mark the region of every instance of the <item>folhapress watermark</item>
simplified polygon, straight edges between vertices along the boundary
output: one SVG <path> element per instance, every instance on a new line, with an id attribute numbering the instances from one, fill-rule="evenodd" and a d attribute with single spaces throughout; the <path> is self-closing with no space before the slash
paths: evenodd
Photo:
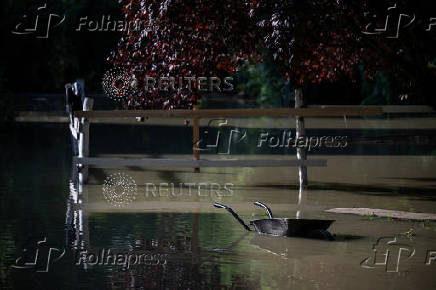
<path id="1" fill-rule="evenodd" d="M 348 145 L 348 136 L 311 136 L 297 137 L 293 135 L 291 130 L 272 130 L 270 131 L 262 131 L 256 135 L 256 148 L 261 149 L 306 148 L 310 151 L 317 148 L 346 148 Z M 202 137 L 194 143 L 194 150 L 203 151 L 216 151 L 217 154 L 223 154 L 227 155 L 231 154 L 231 146 L 242 142 L 249 142 L 249 136 L 246 129 L 238 128 L 233 128 L 229 126 L 229 122 L 225 119 L 213 119 L 209 121 L 207 128 L 204 131 Z M 214 136 L 212 134 L 212 127 L 215 123 L 217 124 L 218 130 Z M 229 128 L 228 132 L 222 132 L 220 129 L 225 127 Z"/>
<path id="2" fill-rule="evenodd" d="M 52 29 L 62 24 L 67 16 L 49 12 L 47 10 L 47 3 L 41 6 L 36 8 L 36 14 L 30 17 L 25 13 L 22 17 L 22 21 L 15 25 L 15 26 L 11 33 L 17 35 L 30 35 L 35 34 L 37 38 L 47 39 L 49 37 L 51 29 Z"/>
<path id="3" fill-rule="evenodd" d="M 93 252 L 87 250 L 79 251 L 75 261 L 75 265 L 78 266 L 84 265 L 91 266 L 121 266 L 127 269 L 133 266 L 143 265 L 146 266 L 164 266 L 167 264 L 167 260 L 168 254 L 164 253 L 157 253 L 150 251 L 130 251 L 126 252 L 118 251 L 111 249 L 99 249 L 96 251 L 91 251 Z"/>
<path id="4" fill-rule="evenodd" d="M 393 272 L 397 273 L 400 272 L 400 265 L 405 264 L 413 258 L 417 256 L 415 247 L 407 242 L 401 241 L 396 237 L 380 237 L 373 246 L 372 249 L 372 254 L 368 257 L 361 261 L 360 266 L 366 269 L 372 269 L 381 268 L 388 272 Z M 423 264 L 426 266 L 436 265 L 436 250 L 425 250 L 425 259 Z"/>
<path id="5" fill-rule="evenodd" d="M 30 245 L 26 245 L 22 250 L 22 255 L 16 259 L 14 265 L 11 265 L 12 268 L 17 269 L 31 269 L 36 272 L 40 272 L 45 273 L 49 272 L 50 266 L 53 263 L 55 263 L 64 257 L 65 253 L 65 249 L 61 249 L 54 247 L 49 246 L 47 243 L 47 239 L 46 237 Z"/>
<path id="6" fill-rule="evenodd" d="M 415 23 L 423 26 L 423 30 L 428 32 L 433 31 L 433 27 L 436 26 L 436 17 L 434 16 L 419 20 L 415 13 L 407 13 L 397 8 L 397 3 L 392 6 L 388 7 L 382 22 L 382 26 L 379 27 L 373 22 L 368 23 L 361 32 L 366 35 L 383 35 L 387 38 L 399 38 L 401 30 L 411 26 Z M 48 38 L 50 33 L 51 29 L 61 25 L 65 21 L 66 15 L 49 12 L 46 2 L 43 6 L 37 7 L 35 13 L 30 17 L 26 14 L 23 15 L 21 21 L 17 23 L 11 33 L 19 35 L 28 35 L 37 34 L 36 38 Z M 130 21 L 115 19 L 110 15 L 104 14 L 96 17 L 80 16 L 77 24 L 73 25 L 75 32 L 81 32 L 85 31 L 94 32 L 114 32 L 137 31 L 143 31 L 145 36 L 155 28 L 145 25 L 145 21 L 138 20 Z M 378 17 L 373 14 L 373 18 Z"/>
<path id="7" fill-rule="evenodd" d="M 41 6 L 37 7 L 35 11 L 22 15 L 22 19 L 14 27 L 11 31 L 12 34 L 21 35 L 36 35 L 36 38 L 40 38 L 45 39 L 49 38 L 50 33 L 52 29 L 59 26 L 65 22 L 66 18 L 66 14 L 53 13 L 53 10 L 48 9 L 47 2 Z M 145 21 L 137 20 L 131 21 L 111 19 L 111 15 L 102 15 L 97 18 L 92 18 L 88 16 L 83 16 L 79 17 L 79 23 L 74 26 L 76 32 L 88 31 L 91 32 L 112 32 L 149 31 L 153 28 L 145 25 Z"/>
<path id="8" fill-rule="evenodd" d="M 159 246 L 159 240 L 154 240 L 156 246 L 152 245 L 151 249 L 130 249 L 126 250 L 118 249 L 101 249 L 79 250 L 73 252 L 75 266 L 83 266 L 87 268 L 98 266 L 120 266 L 126 269 L 136 266 L 163 266 L 167 265 L 169 255 L 174 254 L 177 249 L 175 245 L 166 249 Z M 22 255 L 16 259 L 14 264 L 10 266 L 12 269 L 23 270 L 32 270 L 38 273 L 48 273 L 53 266 L 65 257 L 66 249 L 62 249 L 48 245 L 46 236 L 44 238 L 31 244 L 25 246 L 22 250 Z"/>
<path id="9" fill-rule="evenodd" d="M 348 136 L 309 136 L 300 137 L 292 136 L 291 130 L 283 130 L 279 135 L 268 132 L 264 132 L 260 133 L 258 140 L 257 147 L 260 148 L 264 147 L 273 148 L 307 148 L 309 152 L 312 148 L 319 148 L 323 147 L 330 148 L 345 148 L 348 144 L 347 140 Z"/>
<path id="10" fill-rule="evenodd" d="M 433 26 L 436 26 L 436 17 L 430 17 L 426 19 L 417 19 L 417 15 L 415 13 L 411 14 L 407 14 L 403 11 L 399 10 L 396 3 L 394 5 L 387 8 L 385 17 L 384 17 L 382 22 L 382 26 L 379 27 L 373 22 L 368 23 L 362 33 L 366 35 L 375 35 L 384 36 L 387 38 L 398 39 L 400 36 L 400 31 L 413 25 L 415 22 L 423 26 L 423 30 L 427 32 L 432 31 Z M 373 18 L 377 18 L 377 15 L 373 15 Z"/>
<path id="11" fill-rule="evenodd" d="M 217 154 L 230 155 L 231 151 L 231 146 L 240 142 L 247 139 L 247 131 L 243 129 L 233 128 L 229 131 L 228 136 L 225 136 L 219 129 L 215 136 L 211 136 L 212 128 L 213 123 L 217 123 L 219 128 L 229 127 L 228 119 L 213 119 L 208 122 L 208 127 L 204 130 L 203 135 L 199 140 L 195 141 L 193 145 L 194 150 L 199 151 L 210 151 L 215 150 Z M 227 137 L 227 141 L 222 141 Z M 210 139 L 212 139 L 212 143 L 209 143 Z"/>
<path id="12" fill-rule="evenodd" d="M 78 32 L 83 31 L 88 31 L 92 32 L 96 31 L 101 32 L 116 32 L 116 31 L 120 32 L 141 31 L 151 28 L 143 23 L 146 21 L 137 20 L 133 21 L 128 21 L 111 19 L 111 15 L 101 15 L 100 19 L 91 19 L 87 16 L 80 17 L 78 27 L 74 30 Z"/>

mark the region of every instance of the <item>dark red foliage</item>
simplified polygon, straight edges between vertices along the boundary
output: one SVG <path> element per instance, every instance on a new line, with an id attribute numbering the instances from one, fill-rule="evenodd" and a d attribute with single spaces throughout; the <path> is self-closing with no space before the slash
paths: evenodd
<path id="1" fill-rule="evenodd" d="M 227 0 L 213 1 L 191 1 L 121 0 L 126 21 L 140 23 L 138 31 L 126 31 L 120 41 L 117 50 L 112 53 L 109 59 L 113 65 L 122 67 L 135 76 L 138 81 L 138 93 L 134 96 L 129 96 L 127 108 L 160 108 L 164 109 L 183 108 L 191 108 L 197 101 L 200 95 L 195 85 L 190 90 L 186 82 L 182 85 L 182 89 L 175 91 L 162 91 L 157 88 L 146 91 L 145 76 L 160 77 L 175 77 L 175 87 L 179 88 L 179 77 L 222 77 L 237 70 L 249 57 L 250 53 L 254 48 L 258 40 L 256 33 L 250 33 L 257 28 L 248 16 L 245 5 L 242 1 Z"/>
<path id="2" fill-rule="evenodd" d="M 261 28 L 260 33 L 266 47 L 270 52 L 283 73 L 296 86 L 306 83 L 334 82 L 340 78 L 356 79 L 357 65 L 362 64 L 364 76 L 372 80 L 377 72 L 383 72 L 399 89 L 412 94 L 423 94 L 422 88 L 427 87 L 430 79 L 436 79 L 436 72 L 429 63 L 435 60 L 434 49 L 436 44 L 435 33 L 427 32 L 429 20 L 435 15 L 428 1 L 410 1 L 402 0 L 392 1 L 364 0 L 289 0 L 285 1 L 251 0 L 248 13 Z M 367 26 L 372 29 L 384 27 L 389 16 L 388 30 L 382 33 L 365 33 Z"/>
<path id="3" fill-rule="evenodd" d="M 156 90 L 145 91 L 145 76 L 176 78 L 176 87 L 178 87 L 178 77 L 222 77 L 237 70 L 248 61 L 257 62 L 262 60 L 265 52 L 270 53 L 286 79 L 291 81 L 295 87 L 307 83 L 333 82 L 341 78 L 356 80 L 356 66 L 363 63 L 366 77 L 372 78 L 377 71 L 381 70 L 404 83 L 411 83 L 415 63 L 419 62 L 422 68 L 426 68 L 431 51 L 423 52 L 433 47 L 434 42 L 415 41 L 420 34 L 414 31 L 402 39 L 390 39 L 380 35 L 366 35 L 362 32 L 368 23 L 374 20 L 373 14 L 380 14 L 376 24 L 382 26 L 388 5 L 374 0 L 291 0 L 281 1 L 259 0 L 222 0 L 218 1 L 200 0 L 177 1 L 165 0 L 121 0 L 126 21 L 140 23 L 140 29 L 125 32 L 116 49 L 108 59 L 114 66 L 121 66 L 136 77 L 138 84 L 134 95 L 128 96 L 127 108 L 191 108 L 197 101 L 200 96 L 196 86 L 191 91 L 186 83 L 179 91 L 169 92 Z M 414 79 L 418 81 L 428 74 L 426 69 L 421 69 Z M 398 0 L 398 5 L 413 12 L 413 7 L 408 7 L 405 0 Z"/>
<path id="4" fill-rule="evenodd" d="M 249 14 L 261 28 L 265 45 L 270 51 L 286 77 L 299 86 L 305 82 L 316 83 L 323 81 L 334 81 L 343 76 L 353 79 L 356 66 L 366 52 L 363 44 L 360 24 L 354 11 L 340 1 L 326 0 L 298 1 L 262 1 L 254 0 L 250 2 Z"/>

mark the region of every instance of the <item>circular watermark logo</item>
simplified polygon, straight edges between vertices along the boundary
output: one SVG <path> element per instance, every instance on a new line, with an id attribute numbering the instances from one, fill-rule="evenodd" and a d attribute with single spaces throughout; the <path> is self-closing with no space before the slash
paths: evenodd
<path id="1" fill-rule="evenodd" d="M 131 95 L 135 95 L 137 92 L 135 75 L 131 74 L 119 67 L 115 67 L 104 74 L 102 82 L 102 86 L 104 91 L 107 96 L 116 101 L 125 101 L 127 97 Z"/>
<path id="2" fill-rule="evenodd" d="M 136 199 L 137 195 L 137 187 L 136 183 L 134 179 L 128 175 L 124 173 L 115 173 L 110 175 L 105 179 L 102 190 L 104 198 L 110 203 L 115 206 L 121 207 L 126 205 L 132 202 Z"/>

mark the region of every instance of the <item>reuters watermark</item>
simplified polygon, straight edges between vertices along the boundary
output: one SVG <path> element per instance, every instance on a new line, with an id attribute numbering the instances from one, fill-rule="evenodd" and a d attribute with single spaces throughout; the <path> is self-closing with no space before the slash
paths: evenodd
<path id="1" fill-rule="evenodd" d="M 181 76 L 177 77 L 167 77 L 165 76 L 159 77 L 145 76 L 145 91 L 148 92 L 156 90 L 168 92 L 169 91 L 173 92 L 182 90 L 187 88 L 190 92 L 194 88 L 204 92 L 224 92 L 233 91 L 234 87 L 232 77 L 226 77 L 222 79 L 218 77 L 206 77 L 202 76 L 198 77 L 185 77 Z"/>
<path id="2" fill-rule="evenodd" d="M 217 77 L 193 76 L 153 76 L 147 75 L 139 77 L 138 75 L 142 75 L 141 70 L 129 71 L 121 67 L 114 67 L 103 74 L 102 85 L 103 90 L 107 96 L 115 100 L 123 100 L 124 97 L 131 95 L 138 95 L 141 91 L 144 93 L 168 92 L 173 93 L 184 93 L 196 90 L 200 92 L 230 92 L 234 90 L 233 77 L 227 77 L 221 78 Z M 169 69 L 174 69 L 170 64 Z"/>
<path id="3" fill-rule="evenodd" d="M 234 184 L 230 183 L 221 184 L 217 183 L 201 182 L 203 183 L 161 183 L 157 184 L 151 183 L 145 183 L 145 197 L 177 197 L 186 196 L 209 197 L 229 197 L 233 196 L 234 190 L 233 191 Z"/>
<path id="4" fill-rule="evenodd" d="M 234 183 L 201 182 L 197 183 L 181 182 L 168 182 L 154 183 L 146 182 L 144 187 L 143 196 L 146 200 L 153 198 L 175 198 L 190 197 L 194 196 L 201 197 L 217 198 L 230 197 L 234 196 Z M 106 177 L 106 178 L 102 186 L 102 194 L 106 201 L 116 207 L 123 207 L 135 201 L 140 194 L 138 188 L 143 188 L 138 186 L 135 180 L 130 176 L 124 173 L 115 173 Z"/>

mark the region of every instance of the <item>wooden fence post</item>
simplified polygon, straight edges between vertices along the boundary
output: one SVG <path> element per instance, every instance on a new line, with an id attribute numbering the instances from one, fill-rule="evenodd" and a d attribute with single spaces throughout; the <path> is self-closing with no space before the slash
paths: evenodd
<path id="1" fill-rule="evenodd" d="M 300 137 L 305 138 L 305 134 L 304 117 L 296 116 L 296 134 L 297 146 L 296 150 L 297 152 L 297 160 L 301 160 L 306 161 L 307 157 L 307 148 L 301 148 L 297 145 L 299 144 L 298 140 Z M 307 187 L 308 183 L 307 168 L 306 166 L 298 166 L 299 174 L 299 181 L 300 187 Z M 297 88 L 294 90 L 295 98 L 295 108 L 300 108 L 304 107 L 303 97 L 303 93 L 302 88 Z"/>
<path id="2" fill-rule="evenodd" d="M 79 142 L 78 146 L 79 148 L 79 152 L 78 157 L 89 157 L 89 137 L 90 123 L 88 118 L 84 117 L 82 117 L 80 121 L 80 127 Z M 93 99 L 85 97 L 84 100 L 83 107 L 83 111 L 91 111 L 93 106 Z M 81 173 L 82 173 L 82 178 L 81 182 L 82 184 L 86 182 L 88 177 L 88 168 L 87 166 L 83 166 L 83 167 L 80 173 Z"/>
<path id="3" fill-rule="evenodd" d="M 74 110 L 78 108 L 82 108 L 81 100 L 80 100 L 78 96 L 76 96 L 73 90 L 73 85 L 69 83 L 65 85 L 66 93 L 66 112 L 68 113 L 69 119 L 69 127 L 71 134 L 72 150 L 73 156 L 78 156 L 78 132 L 76 129 L 76 119 L 74 116 Z"/>
<path id="4" fill-rule="evenodd" d="M 92 111 L 94 100 L 85 96 L 84 83 L 84 79 L 79 79 L 74 84 L 65 84 L 66 92 L 66 109 L 69 114 L 70 122 L 69 126 L 72 136 L 73 155 L 82 158 L 89 157 L 89 127 L 90 123 L 88 117 L 78 117 L 73 114 L 75 110 Z M 78 177 L 80 186 L 86 182 L 88 175 L 88 168 L 82 165 L 80 165 Z"/>
<path id="5" fill-rule="evenodd" d="M 200 136 L 200 131 L 199 133 L 200 127 L 200 118 L 196 116 L 194 116 L 193 119 L 193 127 L 192 125 L 193 131 L 193 159 L 195 160 L 199 160 L 200 158 L 199 146 Z M 194 111 L 196 111 L 200 108 L 199 107 L 198 105 L 194 105 L 193 108 Z M 198 168 L 194 168 L 195 173 L 196 172 L 200 172 L 200 168 L 196 167 Z"/>

